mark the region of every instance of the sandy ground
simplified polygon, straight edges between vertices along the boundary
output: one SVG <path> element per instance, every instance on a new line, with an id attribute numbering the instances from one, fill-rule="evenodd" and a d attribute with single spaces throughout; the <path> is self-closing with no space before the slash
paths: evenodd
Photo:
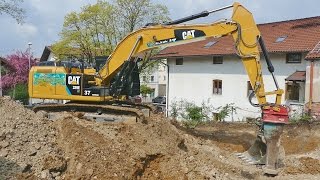
<path id="1" fill-rule="evenodd" d="M 257 127 L 251 124 L 237 123 L 216 123 L 200 126 L 195 129 L 186 129 L 159 115 L 152 115 L 146 123 L 98 123 L 79 118 L 78 114 L 60 113 L 57 120 L 51 121 L 43 117 L 41 113 L 37 114 L 10 100 L 0 98 L 0 179 L 320 179 L 320 124 L 287 125 L 282 136 L 282 143 L 286 152 L 285 165 L 277 177 L 267 177 L 263 175 L 261 167 L 246 164 L 236 157 L 235 153 L 245 151 L 254 140 Z"/>

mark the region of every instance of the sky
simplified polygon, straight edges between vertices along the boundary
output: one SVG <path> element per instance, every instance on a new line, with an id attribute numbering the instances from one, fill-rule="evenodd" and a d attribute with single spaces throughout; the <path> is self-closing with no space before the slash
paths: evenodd
<path id="1" fill-rule="evenodd" d="M 73 11 L 80 11 L 82 6 L 89 4 L 94 4 L 97 0 L 24 0 L 22 6 L 26 11 L 25 24 L 19 24 L 12 18 L 6 15 L 1 14 L 0 17 L 1 30 L 0 37 L 0 56 L 5 56 L 18 50 L 25 51 L 28 47 L 28 43 L 32 42 L 31 50 L 35 57 L 40 57 L 45 46 L 52 44 L 58 40 L 59 40 L 59 32 L 61 31 L 65 15 Z M 319 6 L 320 0 L 237 0 L 252 13 L 257 23 L 264 23 L 309 17 L 320 16 Z M 207 10 L 211 10 L 230 5 L 235 1 L 229 0 L 151 0 L 152 2 L 166 5 L 169 10 L 171 19 L 176 19 L 180 18 Z M 189 23 L 199 23 L 212 22 L 222 18 L 225 19 L 231 17 L 231 10 L 228 11 L 220 12 L 201 19 L 195 20 Z"/>

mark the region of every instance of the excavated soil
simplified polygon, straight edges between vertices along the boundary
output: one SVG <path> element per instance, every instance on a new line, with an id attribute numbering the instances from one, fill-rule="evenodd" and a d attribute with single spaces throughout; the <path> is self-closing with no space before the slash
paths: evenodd
<path id="1" fill-rule="evenodd" d="M 194 129 L 185 129 L 176 122 L 172 122 L 159 115 L 152 115 L 146 123 L 99 123 L 86 120 L 76 114 L 67 112 L 59 113 L 59 118 L 54 121 L 45 118 L 41 112 L 37 114 L 8 99 L 0 99 L 0 179 L 320 179 L 320 143 L 319 124 L 287 125 L 282 138 L 282 144 L 286 152 L 285 165 L 278 176 L 274 178 L 263 176 L 261 167 L 246 164 L 236 157 L 234 153 L 245 151 L 255 139 L 257 127 L 251 124 L 237 123 L 216 123 L 200 126 Z"/>

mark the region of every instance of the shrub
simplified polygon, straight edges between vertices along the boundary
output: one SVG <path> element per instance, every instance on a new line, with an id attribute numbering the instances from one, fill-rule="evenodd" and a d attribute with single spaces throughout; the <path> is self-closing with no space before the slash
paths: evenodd
<path id="1" fill-rule="evenodd" d="M 28 104 L 28 97 L 29 99 L 28 92 L 28 88 L 26 84 L 18 84 L 16 85 L 12 88 L 9 90 L 9 94 L 13 99 L 21 101 L 24 104 Z"/>
<path id="2" fill-rule="evenodd" d="M 145 97 L 149 94 L 151 94 L 154 90 L 146 85 L 145 86 L 144 84 L 140 86 L 140 91 L 143 97 Z"/>
<path id="3" fill-rule="evenodd" d="M 213 108 L 209 105 L 209 100 L 206 102 L 202 102 L 201 106 L 197 106 L 194 102 L 189 102 L 185 100 L 182 100 L 178 101 L 173 101 L 171 104 L 170 112 L 171 116 L 175 119 L 180 118 L 182 118 L 182 124 L 188 128 L 193 128 L 209 119 L 209 114 L 211 114 Z"/>
<path id="4" fill-rule="evenodd" d="M 231 103 L 229 104 L 224 105 L 226 106 L 221 106 L 216 109 L 217 113 L 216 114 L 216 120 L 219 121 L 225 121 L 225 118 L 229 117 L 231 114 L 232 113 L 236 113 L 236 109 L 238 109 L 233 105 L 235 104 Z"/>
<path id="5" fill-rule="evenodd" d="M 309 122 L 313 120 L 312 116 L 311 116 L 306 113 L 295 113 L 289 118 L 289 122 L 292 123 L 300 123 Z"/>

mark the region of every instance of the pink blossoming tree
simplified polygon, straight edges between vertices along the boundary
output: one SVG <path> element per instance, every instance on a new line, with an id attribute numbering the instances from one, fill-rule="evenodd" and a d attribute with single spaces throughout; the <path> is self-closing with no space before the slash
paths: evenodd
<path id="1" fill-rule="evenodd" d="M 28 53 L 28 51 L 24 52 L 20 51 L 18 51 L 15 53 L 7 56 L 6 58 L 8 62 L 7 63 L 6 67 L 8 71 L 8 73 L 2 76 L 1 83 L 2 81 L 2 87 L 4 91 L 8 90 L 13 87 L 17 84 L 26 84 L 28 80 L 29 70 L 29 60 L 30 58 L 31 66 L 35 65 L 35 61 L 31 54 Z"/>

